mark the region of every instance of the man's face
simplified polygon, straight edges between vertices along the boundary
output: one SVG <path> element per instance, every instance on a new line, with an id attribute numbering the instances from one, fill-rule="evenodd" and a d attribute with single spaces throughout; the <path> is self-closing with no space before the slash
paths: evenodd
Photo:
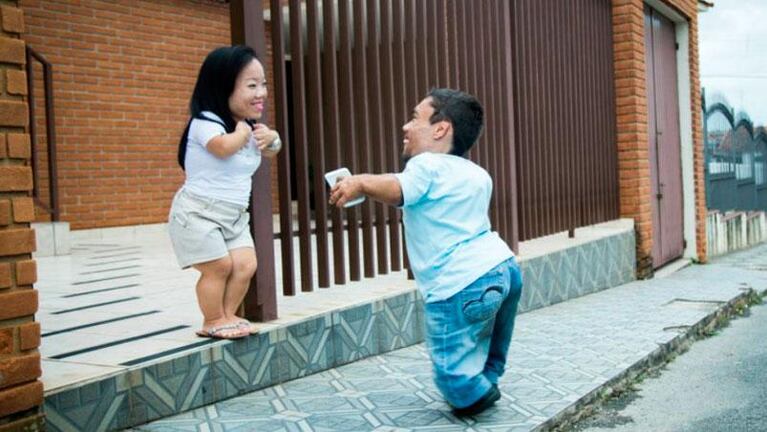
<path id="1" fill-rule="evenodd" d="M 413 110 L 411 118 L 402 128 L 404 133 L 403 140 L 403 148 L 402 157 L 406 161 L 432 147 L 434 142 L 433 137 L 436 124 L 432 125 L 429 119 L 435 111 L 431 104 L 431 97 L 427 97 L 420 102 Z"/>

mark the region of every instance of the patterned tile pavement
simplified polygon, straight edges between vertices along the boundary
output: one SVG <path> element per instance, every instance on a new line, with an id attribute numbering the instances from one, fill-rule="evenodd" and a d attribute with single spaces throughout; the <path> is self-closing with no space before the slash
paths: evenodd
<path id="1" fill-rule="evenodd" d="M 167 237 L 155 227 L 127 238 L 113 235 L 97 239 L 81 239 L 75 243 L 73 256 L 52 258 L 45 261 L 38 287 L 43 295 L 41 318 L 44 332 L 43 361 L 47 426 L 51 431 L 111 430 L 139 425 L 369 357 L 420 343 L 423 339 L 423 317 L 421 299 L 402 272 L 290 298 L 279 298 L 281 319 L 259 325 L 258 334 L 234 343 L 199 340 L 192 333 L 199 317 L 189 276 L 195 275 L 174 270 Z M 561 234 L 520 243 L 520 260 L 526 284 L 519 310 L 525 312 L 629 282 L 634 274 L 634 238 L 632 221 L 621 220 L 579 229 L 574 239 Z M 87 309 L 88 313 L 68 313 Z"/>
<path id="2" fill-rule="evenodd" d="M 665 278 L 634 282 L 527 313 L 519 317 L 507 372 L 501 381 L 502 399 L 494 408 L 475 418 L 459 419 L 454 417 L 431 381 L 430 363 L 423 344 L 364 359 L 136 427 L 135 431 L 356 431 L 525 431 L 534 429 L 553 417 L 573 407 L 575 403 L 657 350 L 749 288 L 762 292 L 767 290 L 767 264 L 766 245 L 717 260 L 710 265 L 693 265 Z M 349 338 L 358 338 L 352 346 L 374 346 L 366 334 L 368 324 L 348 314 Z"/>

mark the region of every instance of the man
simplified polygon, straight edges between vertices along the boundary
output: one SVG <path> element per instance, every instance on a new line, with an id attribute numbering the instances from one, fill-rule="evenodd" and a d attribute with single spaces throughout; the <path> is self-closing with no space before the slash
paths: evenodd
<path id="1" fill-rule="evenodd" d="M 504 370 L 522 286 L 520 270 L 509 247 L 490 228 L 488 210 L 493 181 L 485 170 L 464 157 L 481 133 L 483 122 L 483 107 L 473 96 L 452 89 L 435 89 L 414 108 L 411 120 L 403 126 L 405 170 L 399 174 L 357 175 L 341 179 L 331 190 L 330 203 L 339 207 L 362 195 L 402 208 L 410 265 L 425 303 L 427 343 L 433 364 L 436 384 L 457 416 L 476 415 L 493 405 L 500 397 L 497 383 Z"/>

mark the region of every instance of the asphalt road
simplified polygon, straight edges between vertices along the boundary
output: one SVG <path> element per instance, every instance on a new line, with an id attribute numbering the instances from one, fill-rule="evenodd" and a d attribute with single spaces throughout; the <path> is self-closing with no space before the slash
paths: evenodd
<path id="1" fill-rule="evenodd" d="M 608 402 L 593 416 L 575 425 L 572 431 L 595 432 L 661 431 L 686 432 L 748 432 L 767 431 L 767 304 L 753 306 L 747 314 L 732 321 L 712 337 L 694 342 L 689 351 L 679 356 L 657 374 L 636 385 L 636 391 L 626 393 Z"/>

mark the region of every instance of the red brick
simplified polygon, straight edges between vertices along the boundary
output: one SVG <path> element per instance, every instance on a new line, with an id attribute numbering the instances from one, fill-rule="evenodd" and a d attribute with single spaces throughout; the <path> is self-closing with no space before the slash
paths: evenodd
<path id="1" fill-rule="evenodd" d="M 10 69 L 6 69 L 6 88 L 8 93 L 14 95 L 27 95 L 27 80 L 25 71 Z"/>
<path id="2" fill-rule="evenodd" d="M 44 431 L 46 430 L 45 419 L 45 415 L 41 413 L 37 414 L 31 415 L 22 419 L 0 425 L 0 432 L 31 432 Z"/>
<path id="3" fill-rule="evenodd" d="M 30 166 L 0 166 L 0 192 L 21 191 L 27 191 L 32 190 L 33 186 L 32 172 Z"/>
<path id="4" fill-rule="evenodd" d="M 14 349 L 14 328 L 4 328 L 0 330 L 0 354 L 9 354 L 13 353 Z"/>
<path id="5" fill-rule="evenodd" d="M 24 41 L 17 39 L 5 37 L 0 37 L 0 62 L 6 63 L 25 64 L 26 56 Z"/>
<path id="6" fill-rule="evenodd" d="M 41 368 L 40 355 L 37 351 L 24 355 L 19 355 L 4 359 L 0 364 L 0 389 L 27 382 L 35 380 L 41 376 Z"/>
<path id="7" fill-rule="evenodd" d="M 4 133 L 0 133 L 0 159 L 7 158 L 7 154 L 6 137 Z"/>
<path id="8" fill-rule="evenodd" d="M 17 133 L 10 133 L 7 135 L 8 157 L 20 159 L 29 159 L 31 156 L 31 143 L 29 134 Z"/>
<path id="9" fill-rule="evenodd" d="M 11 264 L 6 262 L 4 263 L 0 263 L 0 289 L 8 288 L 12 286 L 11 271 Z"/>
<path id="10" fill-rule="evenodd" d="M 0 14 L 2 21 L 2 29 L 7 32 L 12 33 L 24 33 L 25 29 L 24 26 L 23 11 L 19 8 L 4 5 L 0 7 Z"/>
<path id="11" fill-rule="evenodd" d="M 33 199 L 29 197 L 12 197 L 13 221 L 17 223 L 32 222 L 35 220 L 35 208 Z"/>
<path id="12" fill-rule="evenodd" d="M 38 291 L 31 289 L 23 289 L 14 291 L 4 292 L 0 292 L 0 302 L 3 306 L 0 310 L 0 320 L 4 320 L 33 315 L 38 310 Z"/>
<path id="13" fill-rule="evenodd" d="M 2 200 L 0 203 L 0 226 L 8 226 L 11 222 L 11 205 L 10 201 L 6 200 Z"/>
<path id="14" fill-rule="evenodd" d="M 0 418 L 7 416 L 11 414 L 30 409 L 43 404 L 43 385 L 41 381 L 36 381 L 26 384 L 20 385 L 6 389 L 0 391 Z"/>
<path id="15" fill-rule="evenodd" d="M 0 103 L 0 126 L 7 126 L 26 127 L 28 124 L 28 108 L 26 103 L 6 100 L 2 100 Z"/>
<path id="16" fill-rule="evenodd" d="M 36 250 L 36 244 L 34 230 L 29 228 L 23 228 L 21 229 L 12 229 L 0 230 L 0 256 L 5 256 L 25 254 L 33 252 Z"/>
<path id="17" fill-rule="evenodd" d="M 41 336 L 41 328 L 39 322 L 32 322 L 19 326 L 19 344 L 20 342 L 19 350 L 24 351 L 34 349 L 40 346 Z"/>
<path id="18" fill-rule="evenodd" d="M 36 261 L 33 259 L 28 260 L 18 261 L 16 264 L 16 282 L 17 286 L 21 286 L 30 285 L 34 284 L 37 280 L 37 274 Z"/>

